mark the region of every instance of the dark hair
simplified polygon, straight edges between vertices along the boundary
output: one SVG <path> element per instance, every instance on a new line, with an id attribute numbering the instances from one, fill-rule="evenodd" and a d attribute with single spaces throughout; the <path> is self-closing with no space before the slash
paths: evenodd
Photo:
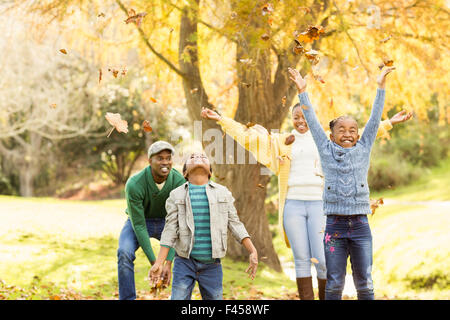
<path id="1" fill-rule="evenodd" d="M 296 103 L 292 108 L 292 111 L 291 112 L 293 113 L 295 109 L 301 106 L 301 104 L 300 103 Z"/>
<path id="2" fill-rule="evenodd" d="M 337 122 L 339 122 L 341 120 L 347 119 L 351 119 L 355 121 L 356 121 L 352 116 L 346 115 L 342 115 L 344 116 L 340 116 L 334 119 L 329 122 L 329 127 L 332 132 L 333 130 L 333 129 Z"/>
<path id="3" fill-rule="evenodd" d="M 192 154 L 186 159 L 186 160 L 183 165 L 182 172 L 184 177 L 186 170 L 187 172 L 187 162 L 189 158 Z M 210 176 L 212 176 L 212 167 L 210 164 Z M 187 180 L 188 180 L 186 176 L 185 178 Z"/>

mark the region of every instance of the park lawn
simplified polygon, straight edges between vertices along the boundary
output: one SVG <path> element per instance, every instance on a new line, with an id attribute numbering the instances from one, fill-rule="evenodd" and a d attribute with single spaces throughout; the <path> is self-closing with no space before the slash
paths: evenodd
<path id="1" fill-rule="evenodd" d="M 86 201 L 67 201 L 50 198 L 24 198 L 0 196 L 0 295 L 0 299 L 117 299 L 117 279 L 116 256 L 118 237 L 126 218 L 124 200 Z M 438 200 L 449 200 L 449 161 L 439 168 L 433 170 L 424 178 L 409 186 L 371 195 L 372 199 L 383 196 L 387 201 L 369 219 L 373 236 L 373 275 L 376 299 L 450 299 L 450 277 L 448 265 L 450 258 L 450 234 L 447 229 L 450 224 L 449 206 L 421 204 L 413 201 Z M 226 257 L 223 261 L 225 299 L 296 299 L 296 283 L 283 273 L 278 273 L 260 263 L 256 279 L 251 281 L 244 272 L 248 265 L 246 261 L 234 261 Z M 159 295 L 151 295 L 146 279 L 149 265 L 142 250 L 138 250 L 136 262 L 136 286 L 139 299 L 168 299 L 171 288 L 166 289 Z M 279 235 L 275 219 L 271 228 L 274 246 L 283 264 L 292 263 L 292 254 Z M 192 298 L 201 299 L 197 285 Z M 151 239 L 153 247 L 158 249 L 158 240 Z"/>
<path id="2" fill-rule="evenodd" d="M 450 201 L 450 158 L 441 162 L 439 166 L 432 169 L 424 170 L 424 171 L 420 179 L 406 186 L 402 186 L 391 190 L 388 189 L 380 192 L 371 192 L 371 198 L 391 198 L 400 201 L 429 201 L 431 200 Z"/>
<path id="3" fill-rule="evenodd" d="M 125 200 L 88 201 L 66 201 L 49 198 L 30 199 L 0 196 L 0 278 L 0 299 L 117 299 L 117 262 L 116 253 L 119 233 L 126 218 L 124 211 Z M 234 261 L 226 257 L 223 261 L 224 281 L 224 299 L 289 299 L 296 294 L 296 285 L 283 273 L 276 272 L 260 263 L 256 280 L 251 281 L 245 271 L 248 266 L 248 261 Z M 147 279 L 149 264 L 142 250 L 138 250 L 136 256 L 136 288 L 140 299 L 168 299 L 171 288 L 166 289 L 158 296 L 150 294 Z M 197 285 L 193 294 L 193 299 L 201 299 Z M 156 252 L 160 243 L 152 238 L 152 245 Z"/>

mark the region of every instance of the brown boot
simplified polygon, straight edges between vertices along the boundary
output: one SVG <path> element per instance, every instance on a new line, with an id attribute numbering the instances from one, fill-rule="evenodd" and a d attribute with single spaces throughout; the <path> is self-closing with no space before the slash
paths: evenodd
<path id="1" fill-rule="evenodd" d="M 314 295 L 312 283 L 312 277 L 306 277 L 302 278 L 296 278 L 297 284 L 300 300 L 314 300 Z"/>
<path id="2" fill-rule="evenodd" d="M 317 278 L 318 282 L 319 298 L 319 300 L 325 300 L 325 290 L 327 279 L 323 279 Z"/>

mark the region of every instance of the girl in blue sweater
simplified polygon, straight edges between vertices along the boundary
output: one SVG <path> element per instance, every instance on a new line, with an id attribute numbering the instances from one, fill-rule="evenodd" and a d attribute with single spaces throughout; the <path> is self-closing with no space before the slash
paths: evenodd
<path id="1" fill-rule="evenodd" d="M 341 299 L 344 287 L 347 262 L 348 255 L 350 256 L 353 278 L 359 300 L 374 300 L 374 294 L 371 274 L 372 266 L 372 238 L 368 221 L 367 214 L 371 213 L 367 178 L 370 161 L 370 154 L 376 136 L 384 105 L 385 93 L 385 78 L 395 67 L 383 69 L 377 81 L 378 87 L 371 114 L 361 138 L 358 133 L 358 126 L 355 120 L 349 116 L 342 116 L 330 122 L 331 135 L 329 139 L 319 122 L 309 99 L 306 89 L 307 83 L 297 70 L 289 68 L 290 79 L 294 82 L 298 90 L 300 103 L 305 117 L 318 150 L 324 175 L 324 191 L 323 195 L 324 213 L 327 217 L 326 227 L 324 235 L 324 244 L 327 274 L 327 281 L 325 291 L 325 300 L 337 300 Z"/>

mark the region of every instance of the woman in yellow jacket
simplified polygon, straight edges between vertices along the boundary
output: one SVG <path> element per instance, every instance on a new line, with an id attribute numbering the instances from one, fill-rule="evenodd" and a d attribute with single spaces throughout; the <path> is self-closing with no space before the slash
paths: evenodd
<path id="1" fill-rule="evenodd" d="M 317 273 L 319 292 L 319 299 L 323 300 L 325 295 L 326 274 L 325 259 L 323 244 L 323 231 L 325 227 L 325 217 L 323 213 L 322 193 L 323 189 L 323 177 L 318 152 L 306 122 L 299 104 L 295 104 L 292 110 L 293 131 L 289 133 L 275 133 L 269 134 L 267 130 L 259 125 L 248 127 L 229 118 L 221 116 L 209 109 L 202 109 L 202 117 L 207 119 L 214 120 L 221 126 L 222 130 L 255 156 L 258 162 L 264 165 L 278 176 L 279 198 L 279 226 L 288 247 L 292 247 L 296 272 L 297 284 L 300 300 L 314 300 L 311 271 L 311 261 L 315 262 L 315 266 Z M 381 121 L 377 137 L 386 136 L 392 125 L 409 120 L 412 115 L 403 111 L 398 113 L 389 120 Z"/>

